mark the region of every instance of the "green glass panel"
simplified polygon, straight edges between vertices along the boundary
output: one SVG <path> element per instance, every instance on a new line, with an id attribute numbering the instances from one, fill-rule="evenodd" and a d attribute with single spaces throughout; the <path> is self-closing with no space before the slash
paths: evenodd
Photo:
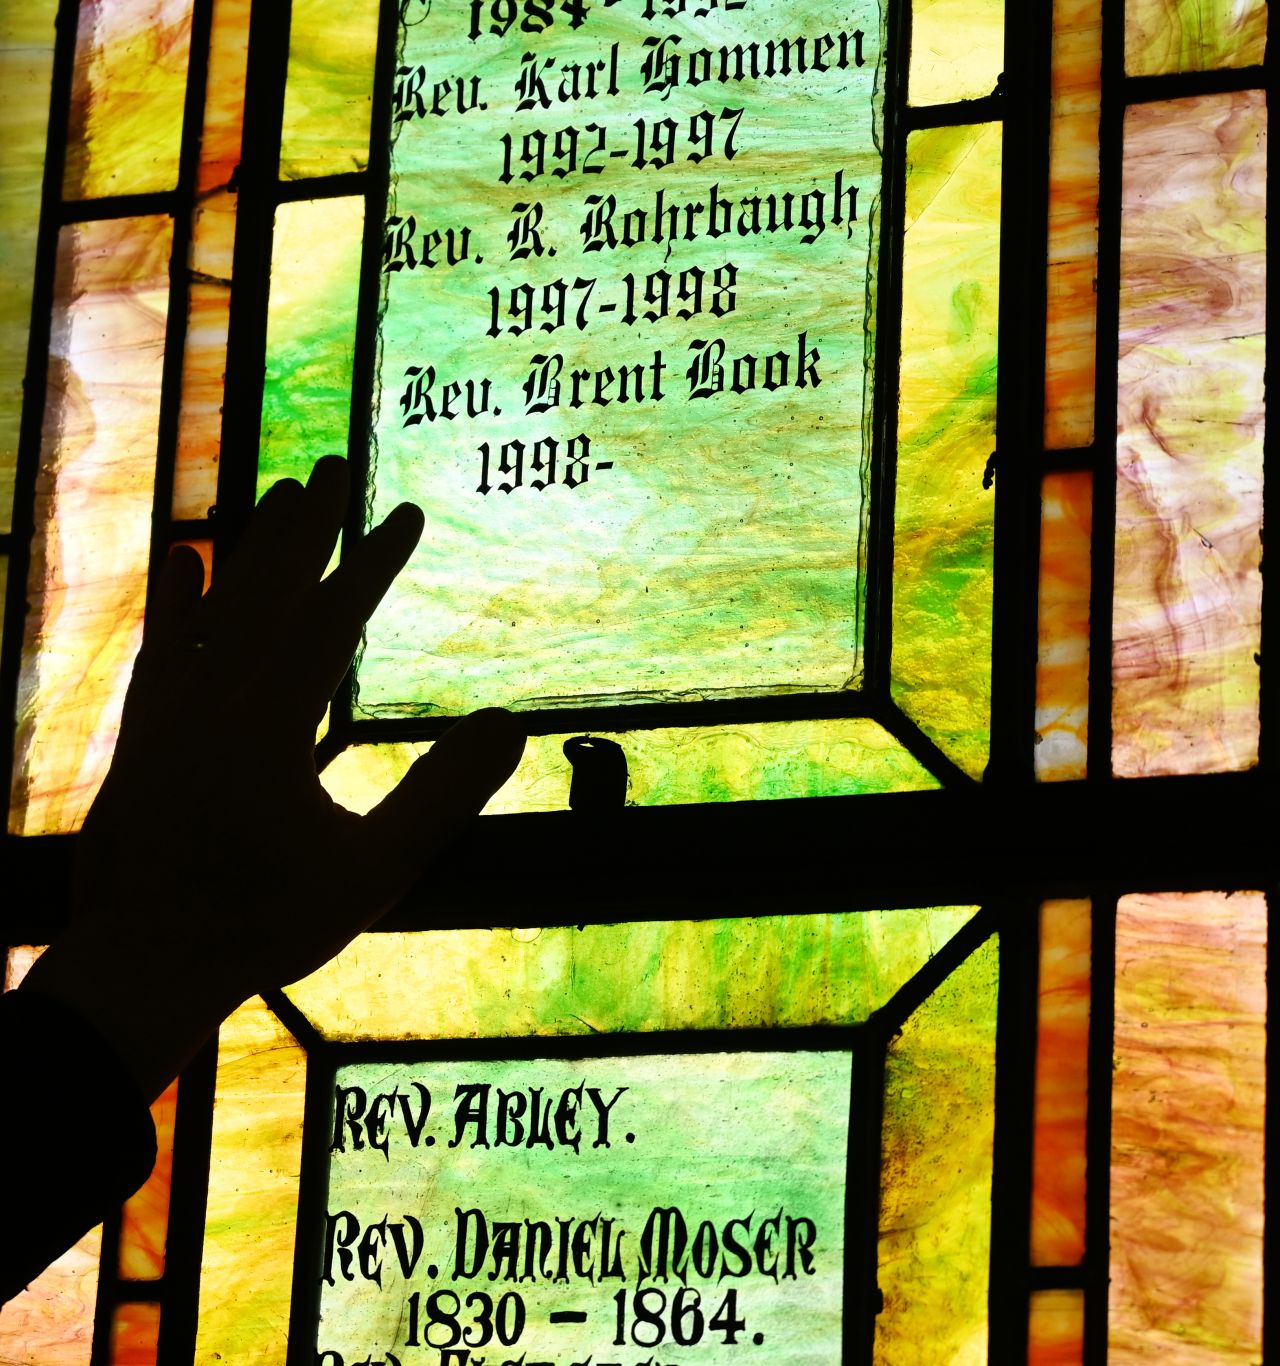
<path id="1" fill-rule="evenodd" d="M 290 180 L 362 170 L 367 166 L 379 6 L 378 0 L 293 0 L 291 8 L 289 57 L 282 133 L 280 175 Z"/>
<path id="2" fill-rule="evenodd" d="M 974 916 L 973 906 L 817 915 L 632 923 L 532 930 L 470 930 L 361 936 L 324 968 L 287 988 L 287 994 L 324 1036 L 341 1040 L 457 1038 L 789 1027 L 858 1024 L 884 1005 Z"/>
<path id="3" fill-rule="evenodd" d="M 994 488 L 984 487 L 984 472 L 995 442 L 1002 135 L 999 125 L 973 125 L 916 132 L 909 137 L 894 559 L 892 693 L 900 707 L 968 773 L 978 778 L 986 764 L 989 737 Z"/>
<path id="4" fill-rule="evenodd" d="M 600 734 L 622 746 L 628 767 L 627 803 L 643 806 L 928 790 L 940 783 L 876 722 L 863 718 L 656 730 Z M 367 811 L 386 795 L 430 744 L 401 743 L 351 746 L 326 767 L 321 780 L 330 795 L 350 810 Z M 573 772 L 563 749 L 568 734 L 529 737 L 518 769 L 485 808 L 487 814 L 567 810 Z"/>
<path id="5" fill-rule="evenodd" d="M 878 1281 L 885 1303 L 876 1320 L 875 1361 L 878 1366 L 937 1366 L 942 1362 L 981 1366 L 988 1361 L 987 1349 L 996 1017 L 999 968 L 998 944 L 993 938 L 980 948 L 913 1014 L 888 1050 L 885 1075 Z"/>
<path id="6" fill-rule="evenodd" d="M 418 551 L 371 623 L 358 675 L 360 714 L 371 717 L 458 713 L 488 702 L 536 709 L 633 700 L 685 701 L 859 686 L 864 508 L 879 184 L 880 11 L 871 0 L 803 1 L 779 17 L 717 8 L 697 21 L 645 22 L 639 6 L 591 7 L 577 30 L 563 11 L 543 39 L 527 29 L 469 39 L 462 7 L 407 27 L 401 60 L 371 510 L 377 517 L 406 497 L 425 508 L 429 524 Z M 518 108 L 519 81 L 532 108 Z"/>
<path id="7" fill-rule="evenodd" d="M 28 334 L 46 138 L 56 5 L 52 0 L 0 5 L 0 124 L 5 134 L 0 149 L 0 533 L 9 531 L 28 342 Z"/>
<path id="8" fill-rule="evenodd" d="M 315 461 L 325 454 L 347 454 L 353 359 L 363 225 L 363 202 L 358 197 L 282 204 L 276 214 L 269 313 L 258 488 L 259 494 L 281 477 L 306 479 Z"/>
<path id="9" fill-rule="evenodd" d="M 1150 75 L 1249 66 L 1264 61 L 1267 35 L 1267 0 L 1125 0 L 1125 66 L 1130 75 Z"/>
<path id="10" fill-rule="evenodd" d="M 550 1362 L 676 1357 L 729 1366 L 754 1352 L 764 1360 L 815 1365 L 840 1358 L 842 1314 L 845 1167 L 850 1117 L 851 1057 L 839 1052 L 738 1052 L 713 1054 L 524 1061 L 363 1063 L 339 1068 L 334 1085 L 348 1117 L 330 1161 L 326 1206 L 333 1245 L 321 1264 L 319 1362 L 401 1359 L 419 1359 L 424 1344 L 448 1341 L 447 1325 L 428 1326 L 435 1291 L 447 1312 L 454 1294 L 505 1296 L 506 1345 L 498 1358 Z M 486 1143 L 495 1137 L 499 1090 L 556 1102 L 584 1084 L 599 1094 L 599 1104 L 583 1092 L 578 1150 L 538 1145 L 476 1147 L 477 1125 L 457 1126 L 458 1086 L 487 1086 Z M 389 1242 L 378 1284 L 343 1269 L 343 1240 L 389 1216 L 413 1251 L 408 1213 L 424 1233 L 421 1256 L 408 1277 Z M 398 1089 L 420 1117 L 423 1091 L 432 1098 L 419 1143 L 413 1142 L 398 1109 L 386 1128 L 386 1154 L 364 1142 L 361 1103 Z M 676 1329 L 686 1342 L 653 1352 L 653 1323 L 633 1315 L 633 1294 L 646 1286 L 643 1309 L 684 1307 Z M 560 1223 L 586 1247 L 558 1277 Z M 501 1222 L 512 1221 L 521 1245 L 505 1260 L 498 1241 Z M 726 1301 L 743 1325 L 733 1330 L 709 1325 Z M 611 1347 L 618 1330 L 617 1293 L 622 1292 L 626 1347 Z M 551 1248 L 544 1253 L 525 1221 L 546 1224 Z M 525 1308 L 523 1331 L 514 1332 L 513 1299 Z M 582 1322 L 553 1322 L 551 1314 L 581 1313 Z M 600 1105 L 608 1105 L 608 1128 L 601 1127 Z"/>
<path id="11" fill-rule="evenodd" d="M 934 105 L 992 95 L 1004 66 L 1004 22 L 1005 0 L 914 0 L 912 7 L 912 35 L 909 80 L 909 102 L 917 106 Z"/>

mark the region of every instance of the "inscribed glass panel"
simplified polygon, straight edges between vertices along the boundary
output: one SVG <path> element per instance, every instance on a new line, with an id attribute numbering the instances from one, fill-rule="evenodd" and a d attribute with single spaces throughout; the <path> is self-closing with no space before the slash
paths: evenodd
<path id="1" fill-rule="evenodd" d="M 407 497 L 427 509 L 424 540 L 371 623 L 358 672 L 358 712 L 365 717 L 452 714 L 490 702 L 538 708 L 840 690 L 858 685 L 875 247 L 872 225 L 879 188 L 880 10 L 868 0 L 806 3 L 783 10 L 648 22 L 638 10 L 592 6 L 582 21 L 560 11 L 545 40 L 484 21 L 472 43 L 464 7 L 440 8 L 407 28 L 395 109 L 394 196 L 387 239 L 371 511 L 376 518 Z M 457 72 L 443 87 L 427 73 Z"/>
<path id="2" fill-rule="evenodd" d="M 1256 763 L 1259 733 L 1262 491 L 1266 344 L 1266 100 L 1260 90 L 1135 105 L 1126 113 L 1121 271 L 1116 557 L 1113 641 L 1113 763 L 1119 776 L 1238 770 Z"/>

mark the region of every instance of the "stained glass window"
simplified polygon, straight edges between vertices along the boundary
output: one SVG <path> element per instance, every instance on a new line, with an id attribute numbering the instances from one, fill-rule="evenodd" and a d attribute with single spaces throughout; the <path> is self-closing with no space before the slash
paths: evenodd
<path id="1" fill-rule="evenodd" d="M 335 697 L 316 749 L 324 787 L 351 810 L 369 810 L 460 713 L 495 702 L 519 712 L 531 735 L 522 764 L 455 855 L 386 920 L 309 978 L 245 1004 L 155 1109 L 161 1160 L 145 1187 L 0 1312 L 0 1359 L 44 1366 L 205 1363 L 721 1363 L 757 1357 L 930 1366 L 1258 1362 L 1263 1354 L 1266 1032 L 1273 689 L 1262 669 L 1266 358 L 1267 6 L 1249 0 L 846 0 L 775 7 L 758 0 L 38 0 L 0 5 L 0 687 L 6 990 L 65 923 L 70 850 L 109 763 L 155 569 L 174 543 L 194 545 L 215 577 L 264 489 L 338 450 L 357 472 L 344 549 L 402 497 L 422 504 L 429 529 Z"/>

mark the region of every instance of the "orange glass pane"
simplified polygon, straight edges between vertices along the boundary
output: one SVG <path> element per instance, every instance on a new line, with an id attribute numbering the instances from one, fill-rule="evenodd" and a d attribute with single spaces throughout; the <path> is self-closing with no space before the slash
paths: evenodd
<path id="1" fill-rule="evenodd" d="M 160 1305 L 152 1303 L 131 1303 L 120 1305 L 115 1311 L 112 1320 L 110 1366 L 155 1366 L 160 1322 Z"/>
<path id="2" fill-rule="evenodd" d="M 147 581 L 171 244 L 171 219 L 157 216 L 92 222 L 63 228 L 59 241 L 47 403 L 35 503 L 27 618 L 19 683 L 11 831 L 20 834 L 62 833 L 78 828 L 110 763 L 125 690 L 140 641 Z"/>
<path id="3" fill-rule="evenodd" d="M 1037 674 L 1035 772 L 1039 781 L 1079 780 L 1087 774 L 1088 713 L 1090 656 L 1092 477 L 1087 471 L 1049 475 L 1043 480 Z"/>
<path id="4" fill-rule="evenodd" d="M 1027 1366 L 1083 1366 L 1084 1293 L 1075 1289 L 1034 1292 L 1031 1297 Z"/>
<path id="5" fill-rule="evenodd" d="M 164 1273 L 172 1169 L 174 1125 L 176 1113 L 178 1083 L 174 1081 L 152 1105 L 151 1112 L 156 1128 L 157 1158 L 152 1173 L 144 1184 L 124 1205 L 120 1235 L 118 1272 L 123 1280 L 156 1280 Z"/>
<path id="6" fill-rule="evenodd" d="M 1096 352 L 1100 97 L 1101 93 L 1101 0 L 1054 0 L 1052 66 L 1052 113 L 1050 129 L 1050 190 L 1047 301 L 1045 446 L 1052 449 L 1088 446 L 1094 437 Z"/>
<path id="7" fill-rule="evenodd" d="M 191 274 L 183 368 L 182 395 L 172 502 L 173 516 L 182 519 L 204 519 L 216 502 L 236 214 L 239 195 L 229 187 L 240 160 L 250 0 L 214 0 L 203 129 L 197 179 L 198 202 L 194 213 L 189 257 Z"/>
<path id="8" fill-rule="evenodd" d="M 197 551 L 201 558 L 204 569 L 204 582 L 202 591 L 207 592 L 210 586 L 212 577 L 214 545 L 212 539 L 191 539 L 174 541 L 173 546 L 183 545 L 189 546 Z"/>
<path id="9" fill-rule="evenodd" d="M 1223 1366 L 1251 1366 L 1261 1360 L 1267 928 L 1265 899 L 1259 894 L 1204 894 L 1125 896 L 1118 906 L 1111 1151 L 1109 1345 L 1108 1366 L 1202 1362 Z"/>
<path id="10" fill-rule="evenodd" d="M 1031 1248 L 1032 1263 L 1039 1266 L 1073 1265 L 1082 1261 L 1085 1252 L 1086 1140 L 1091 951 L 1091 904 L 1087 901 L 1047 901 L 1040 915 L 1038 1034 L 1035 1090 Z"/>
<path id="11" fill-rule="evenodd" d="M 1246 769 L 1258 760 L 1262 481 L 1266 343 L 1266 102 L 1262 90 L 1135 105 L 1126 114 L 1121 276 L 1113 653 L 1113 767 L 1120 777 Z"/>

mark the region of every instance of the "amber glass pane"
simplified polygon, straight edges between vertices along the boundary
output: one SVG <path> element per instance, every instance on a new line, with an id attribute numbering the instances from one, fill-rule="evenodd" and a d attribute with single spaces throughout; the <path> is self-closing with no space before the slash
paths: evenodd
<path id="1" fill-rule="evenodd" d="M 1125 0 L 1125 66 L 1132 75 L 1150 75 L 1252 65 L 1264 61 L 1267 30 L 1267 0 Z"/>
<path id="2" fill-rule="evenodd" d="M 19 690 L 11 830 L 25 835 L 64 832 L 78 828 L 109 764 L 127 681 L 141 637 L 150 541 L 161 373 L 168 297 L 171 219 L 155 217 L 97 221 L 63 229 L 59 244 L 52 344 L 28 592 L 31 608 L 26 625 Z"/>
<path id="3" fill-rule="evenodd" d="M 1122 776 L 1236 770 L 1255 763 L 1258 749 L 1266 268 L 1266 103 L 1262 91 L 1135 105 L 1126 114 L 1122 239 L 1113 685 L 1113 762 Z"/>
<path id="4" fill-rule="evenodd" d="M 1002 131 L 997 124 L 919 131 L 909 137 L 893 601 L 893 696 L 902 709 L 969 774 L 979 777 L 986 765 L 989 728 L 994 493 L 983 487 L 983 472 L 994 448 L 996 396 Z"/>
<path id="5" fill-rule="evenodd" d="M 1089 446 L 1094 436 L 1096 347 L 1100 100 L 1101 96 L 1101 0 L 1054 0 L 1050 153 L 1049 245 L 1047 298 L 1045 446 L 1051 449 Z"/>
<path id="6" fill-rule="evenodd" d="M 151 1175 L 144 1185 L 124 1204 L 119 1247 L 118 1275 L 125 1280 L 155 1280 L 164 1273 L 173 1154 L 173 1141 L 178 1085 L 175 1080 L 152 1105 L 151 1112 L 156 1129 L 157 1159 Z"/>
<path id="7" fill-rule="evenodd" d="M 250 0 L 214 0 L 202 138 L 197 175 L 198 202 L 194 211 L 189 255 L 191 275 L 184 354 L 181 408 L 173 492 L 173 516 L 184 519 L 203 519 L 215 505 L 237 201 L 239 195 L 229 187 L 240 158 Z"/>
<path id="8" fill-rule="evenodd" d="M 1005 0 L 916 0 L 912 7 L 912 40 L 909 81 L 909 102 L 918 107 L 992 95 L 1004 66 L 1004 22 Z"/>
<path id="9" fill-rule="evenodd" d="M 1040 782 L 1083 778 L 1087 772 L 1092 522 L 1092 475 L 1084 471 L 1046 476 L 1043 480 L 1039 594 L 1039 633 L 1037 675 L 1035 774 Z"/>
<path id="10" fill-rule="evenodd" d="M 289 61 L 281 149 L 281 177 L 287 180 L 361 170 L 367 165 L 379 0 L 292 0 Z"/>
<path id="11" fill-rule="evenodd" d="M 177 180 L 191 31 L 192 0 L 80 0 L 64 184 L 65 198 L 83 199 L 173 189 Z"/>
<path id="12" fill-rule="evenodd" d="M 1128 896 L 1119 903 L 1116 933 L 1116 986 L 1111 1148 L 1109 1366 L 1186 1361 L 1248 1366 L 1261 1360 L 1267 929 L 1266 903 L 1262 895 L 1202 893 L 1189 895 Z"/>
<path id="13" fill-rule="evenodd" d="M 1031 1297 L 1027 1366 L 1084 1366 L 1084 1293 L 1076 1290 L 1035 1291 Z"/>
<path id="14" fill-rule="evenodd" d="M 157 1354 L 160 1320 L 160 1305 L 153 1303 L 133 1303 L 121 1305 L 112 1315 L 110 1366 L 155 1366 Z"/>
<path id="15" fill-rule="evenodd" d="M 53 0 L 25 0 L 0 5 L 0 154 L 0 533 L 9 530 L 27 351 L 35 255 L 46 140 L 56 4 Z"/>
<path id="16" fill-rule="evenodd" d="M 1031 1247 L 1032 1263 L 1039 1266 L 1071 1265 L 1082 1261 L 1085 1249 L 1086 1141 L 1092 911 L 1089 901 L 1051 901 L 1041 908 Z"/>

